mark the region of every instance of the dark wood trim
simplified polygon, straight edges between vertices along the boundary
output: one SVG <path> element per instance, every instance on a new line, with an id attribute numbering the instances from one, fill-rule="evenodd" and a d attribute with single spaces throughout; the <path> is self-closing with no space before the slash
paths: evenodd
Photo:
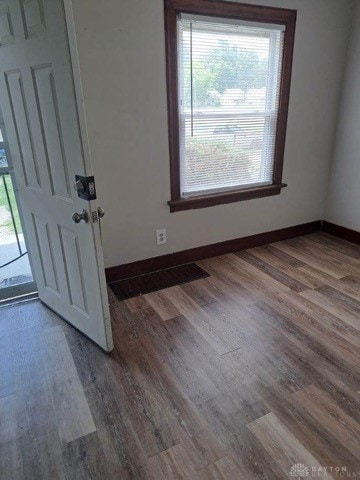
<path id="1" fill-rule="evenodd" d="M 165 30 L 166 64 L 167 88 L 168 114 L 168 127 L 169 143 L 170 165 L 171 195 L 172 200 L 181 198 L 180 187 L 180 147 L 179 130 L 180 126 L 179 121 L 178 94 L 178 66 L 177 43 L 177 13 L 171 1 L 165 0 Z"/>
<path id="2" fill-rule="evenodd" d="M 246 200 L 277 195 L 281 193 L 281 190 L 287 186 L 286 184 L 281 184 L 277 185 L 273 184 L 265 186 L 245 189 L 236 191 L 224 192 L 220 194 L 216 194 L 206 195 L 176 200 L 167 202 L 170 206 L 170 211 L 174 212 L 192 209 L 196 209 L 223 204 L 231 203 L 242 200 Z"/>
<path id="3" fill-rule="evenodd" d="M 274 161 L 273 188 L 267 191 L 268 195 L 278 195 L 281 191 L 283 167 L 291 78 L 296 19 L 297 15 L 296 10 L 245 4 L 225 1 L 203 0 L 164 0 L 165 14 L 166 68 L 167 79 L 168 123 L 171 185 L 171 199 L 169 203 L 171 212 L 196 208 L 203 208 L 223 203 L 228 203 L 267 196 L 262 188 L 252 189 L 242 195 L 237 192 L 232 196 L 228 194 L 217 194 L 200 197 L 181 198 L 180 185 L 180 150 L 179 127 L 178 89 L 177 17 L 180 12 L 240 19 L 286 25 L 283 56 L 283 66 L 281 76 L 281 88 L 279 102 L 279 111 L 276 138 Z"/>
<path id="4" fill-rule="evenodd" d="M 326 221 L 322 221 L 322 231 L 323 231 L 332 235 L 343 239 L 358 245 L 360 245 L 360 232 L 350 229 Z"/>
<path id="5" fill-rule="evenodd" d="M 267 23 L 285 24 L 296 15 L 296 10 L 242 3 L 220 0 L 166 0 L 166 3 L 170 4 L 173 9 L 178 12 L 197 14 L 226 18 L 236 18 L 251 21 L 257 21 Z"/>
<path id="6" fill-rule="evenodd" d="M 172 267 L 189 263 L 203 259 L 234 252 L 296 237 L 312 233 L 321 229 L 321 220 L 304 224 L 250 236 L 226 241 L 214 244 L 194 248 L 183 251 L 138 261 L 113 267 L 106 269 L 106 278 L 108 283 Z"/>
<path id="7" fill-rule="evenodd" d="M 288 114 L 290 95 L 291 80 L 292 70 L 296 20 L 296 11 L 293 15 L 288 17 L 285 24 L 286 26 L 284 41 L 284 46 L 282 64 L 282 68 L 280 88 L 278 119 L 275 145 L 273 183 L 278 184 L 282 182 L 284 156 L 285 148 L 287 125 Z"/>

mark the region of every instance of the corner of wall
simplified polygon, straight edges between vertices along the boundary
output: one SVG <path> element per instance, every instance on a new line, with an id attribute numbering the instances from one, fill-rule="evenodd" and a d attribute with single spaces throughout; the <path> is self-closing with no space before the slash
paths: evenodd
<path id="1" fill-rule="evenodd" d="M 342 75 L 341 86 L 338 98 L 338 104 L 337 115 L 334 127 L 334 135 L 329 164 L 329 168 L 327 174 L 327 186 L 324 200 L 322 220 L 327 221 L 327 216 L 329 204 L 329 198 L 331 194 L 331 187 L 338 142 L 339 140 L 339 130 L 341 122 L 344 94 L 348 72 L 350 51 L 352 42 L 353 32 L 355 26 L 355 17 L 354 12 L 359 5 L 356 4 L 356 0 L 352 0 L 349 15 L 349 31 L 346 52 L 344 56 L 343 74 Z"/>

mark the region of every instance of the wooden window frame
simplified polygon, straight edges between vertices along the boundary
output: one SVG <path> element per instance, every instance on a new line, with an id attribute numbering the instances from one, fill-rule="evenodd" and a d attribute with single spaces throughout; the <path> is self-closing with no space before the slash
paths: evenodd
<path id="1" fill-rule="evenodd" d="M 213 0 L 164 0 L 165 18 L 166 63 L 167 81 L 168 117 L 171 187 L 171 199 L 168 203 L 172 212 L 206 207 L 280 194 L 282 189 L 287 186 L 282 181 L 285 143 L 289 102 L 293 55 L 297 11 L 288 9 Z M 177 31 L 177 18 L 179 13 L 195 14 L 225 18 L 233 18 L 255 22 L 277 24 L 285 26 L 284 42 L 280 88 L 279 105 L 275 147 L 273 181 L 271 185 L 253 187 L 212 194 L 201 195 L 187 198 L 181 197 L 180 184 L 180 160 L 178 70 Z"/>

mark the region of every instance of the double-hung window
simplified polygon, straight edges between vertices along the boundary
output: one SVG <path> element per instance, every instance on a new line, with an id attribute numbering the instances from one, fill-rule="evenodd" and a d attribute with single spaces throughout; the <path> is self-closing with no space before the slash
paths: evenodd
<path id="1" fill-rule="evenodd" d="M 172 211 L 196 208 L 277 194 L 285 186 L 282 182 L 282 173 L 296 11 L 208 0 L 165 0 L 165 12 L 169 123 L 172 198 L 169 203 Z"/>

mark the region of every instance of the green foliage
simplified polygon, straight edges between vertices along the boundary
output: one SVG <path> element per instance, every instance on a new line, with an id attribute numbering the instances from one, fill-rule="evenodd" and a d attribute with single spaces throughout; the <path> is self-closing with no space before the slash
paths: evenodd
<path id="1" fill-rule="evenodd" d="M 195 175 L 198 180 L 203 184 L 210 183 L 223 173 L 225 168 L 233 171 L 234 175 L 242 175 L 245 170 L 250 173 L 247 153 L 240 146 L 235 149 L 232 142 L 227 141 L 216 138 L 212 139 L 197 137 L 192 137 L 187 139 L 186 146 L 186 167 L 192 175 Z M 239 156 L 244 161 L 239 163 Z"/>
<path id="2" fill-rule="evenodd" d="M 240 49 L 236 44 L 231 44 L 226 40 L 220 40 L 217 47 L 213 48 L 203 59 L 193 61 L 193 97 L 194 105 L 199 107 L 214 106 L 220 106 L 220 98 L 226 89 L 242 89 L 245 93 L 252 88 L 261 88 L 266 86 L 268 63 L 267 59 L 260 59 L 256 51 Z M 191 84 L 190 55 L 189 51 L 184 51 L 184 98 L 185 106 L 189 107 L 191 103 Z"/>
<path id="3" fill-rule="evenodd" d="M 216 82 L 216 73 L 206 68 L 203 62 L 199 61 L 193 61 L 193 97 L 194 105 L 205 106 L 220 106 L 220 99 L 212 97 L 209 93 L 213 89 Z M 190 68 L 187 68 L 184 74 L 184 94 L 186 106 L 190 106 L 191 102 L 191 73 Z"/>
<path id="4" fill-rule="evenodd" d="M 215 78 L 214 87 L 221 95 L 227 89 L 242 89 L 245 93 L 252 88 L 260 88 L 266 86 L 267 60 L 261 61 L 257 53 L 253 51 L 240 49 L 235 45 L 231 45 L 227 40 L 221 40 L 218 47 L 210 52 L 204 62 L 205 68 L 209 70 Z"/>

